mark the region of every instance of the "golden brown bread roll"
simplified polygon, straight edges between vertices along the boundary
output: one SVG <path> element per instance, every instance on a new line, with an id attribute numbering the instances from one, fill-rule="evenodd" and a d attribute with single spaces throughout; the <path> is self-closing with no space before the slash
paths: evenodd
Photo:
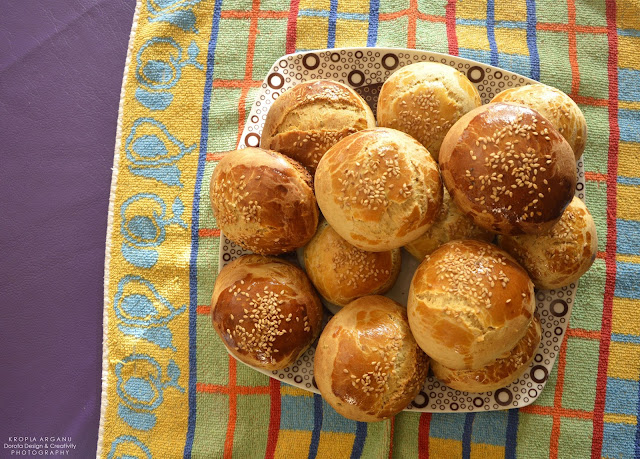
<path id="1" fill-rule="evenodd" d="M 289 156 L 309 169 L 313 175 L 320 159 L 328 149 L 341 139 L 359 130 L 375 127 L 375 119 L 372 111 L 365 101 L 351 88 L 341 83 L 329 80 L 311 80 L 297 85 L 281 94 L 274 102 L 267 115 L 261 137 L 260 147 L 274 150 Z"/>
<path id="2" fill-rule="evenodd" d="M 400 247 L 422 235 L 436 218 L 442 202 L 442 185 L 437 165 L 422 145 L 406 134 L 392 129 L 377 128 L 358 132 L 340 141 L 327 152 L 320 162 L 315 175 L 316 198 L 324 216 L 337 233 L 351 244 L 363 250 L 374 251 L 384 251 Z"/>
<path id="3" fill-rule="evenodd" d="M 454 201 L 463 212 L 469 215 L 478 226 L 502 234 L 535 234 L 547 230 L 561 217 L 562 213 L 573 197 L 576 181 L 576 163 L 571 147 L 552 125 L 535 111 L 521 105 L 501 103 L 493 103 L 478 108 L 466 114 L 454 125 L 445 138 L 441 149 L 440 164 L 443 180 Z"/>
<path id="4" fill-rule="evenodd" d="M 315 381 L 324 399 L 342 416 L 357 421 L 372 422 L 390 418 L 405 408 L 415 397 L 423 386 L 428 370 L 428 358 L 417 345 L 409 329 L 405 309 L 394 301 L 382 296 L 366 296 L 352 302 L 337 313 L 330 321 L 322 332 L 315 354 L 314 369 Z"/>
<path id="5" fill-rule="evenodd" d="M 247 148 L 228 152 L 219 163 L 212 174 L 210 185 L 210 200 L 215 217 L 224 235 L 244 248 L 263 255 L 274 255 L 290 251 L 303 246 L 313 237 L 318 223 L 319 214 L 313 190 L 312 179 L 308 172 L 296 162 L 280 153 L 256 148 Z"/>
<path id="6" fill-rule="evenodd" d="M 281 259 L 256 255 L 245 255 L 226 265 L 220 272 L 216 280 L 211 303 L 213 326 L 227 348 L 236 358 L 249 365 L 269 370 L 283 369 L 297 360 L 315 340 L 321 329 L 323 312 L 321 302 L 304 272 L 299 268 Z"/>
<path id="7" fill-rule="evenodd" d="M 575 196 L 559 221 L 546 232 L 538 235 L 501 236 L 498 241 L 499 245 L 513 256 L 528 272 L 536 287 L 543 289 L 556 289 L 567 285 L 578 280 L 591 266 L 597 254 L 597 234 L 594 220 L 584 203 Z"/>
<path id="8" fill-rule="evenodd" d="M 452 200 L 447 190 L 443 189 L 443 204 L 436 220 L 428 229 L 426 233 L 405 246 L 405 249 L 413 256 L 420 261 L 436 249 L 443 244 L 452 240 L 467 239 L 472 239 L 483 240 L 489 242 L 495 237 L 494 233 L 490 232 L 475 225 L 472 220 L 462 213 Z"/>
<path id="9" fill-rule="evenodd" d="M 407 311 L 412 332 L 419 345 L 431 358 L 452 369 L 476 369 L 482 367 L 515 346 L 525 333 L 535 309 L 534 287 L 525 270 L 507 253 L 493 245 L 482 241 L 465 240 L 446 243 L 424 259 L 414 274 L 410 287 Z"/>
<path id="10" fill-rule="evenodd" d="M 557 89 L 543 84 L 539 83 L 508 89 L 503 91 L 494 97 L 491 102 L 508 102 L 522 104 L 538 112 L 550 122 L 568 142 L 573 150 L 576 160 L 582 156 L 586 144 L 587 134 L 587 126 L 585 118 L 579 107 L 568 95 Z"/>
<path id="11" fill-rule="evenodd" d="M 539 320 L 534 316 L 524 337 L 519 340 L 515 347 L 500 357 L 481 368 L 473 370 L 456 370 L 448 368 L 435 361 L 431 362 L 433 370 L 435 376 L 448 386 L 454 389 L 471 392 L 483 392 L 492 391 L 506 386 L 521 376 L 533 361 L 541 339 L 541 328 Z"/>
<path id="12" fill-rule="evenodd" d="M 464 114 L 481 105 L 481 101 L 478 91 L 465 75 L 452 67 L 440 63 L 428 62 L 420 62 L 403 67 L 391 75 L 382 86 L 377 104 L 377 117 L 379 126 L 393 128 L 407 133 L 423 144 L 437 161 L 441 144 L 448 130 Z"/>
<path id="13" fill-rule="evenodd" d="M 321 222 L 313 239 L 304 247 L 304 266 L 307 274 L 321 296 L 330 302 L 339 306 L 343 306 L 360 297 L 368 295 L 385 294 L 394 284 L 400 271 L 401 261 L 400 248 L 382 252 L 369 252 L 361 250 L 350 244 L 337 234 L 327 222 Z"/>

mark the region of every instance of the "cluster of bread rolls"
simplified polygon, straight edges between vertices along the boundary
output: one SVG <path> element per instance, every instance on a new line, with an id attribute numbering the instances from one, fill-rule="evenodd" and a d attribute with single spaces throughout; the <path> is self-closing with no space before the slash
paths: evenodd
<path id="1" fill-rule="evenodd" d="M 245 363 L 272 371 L 292 364 L 321 335 L 315 352 L 314 377 L 321 394 L 339 413 L 353 420 L 368 421 L 387 419 L 402 410 L 422 388 L 430 365 L 436 377 L 453 388 L 474 392 L 490 391 L 509 384 L 524 372 L 536 354 L 542 331 L 535 313 L 535 288 L 558 288 L 575 281 L 590 268 L 597 250 L 596 228 L 586 206 L 573 196 L 576 183 L 576 160 L 583 153 L 587 126 L 578 106 L 562 92 L 541 84 L 506 90 L 485 106 L 465 75 L 446 65 L 420 62 L 397 70 L 382 86 L 377 107 L 377 123 L 367 103 L 347 85 L 327 80 L 314 80 L 299 84 L 278 97 L 267 114 L 260 147 L 228 152 L 213 171 L 209 197 L 216 220 L 227 238 L 257 255 L 245 255 L 223 267 L 216 281 L 212 302 L 212 324 L 231 353 Z M 406 306 L 382 296 L 391 289 L 399 275 L 402 246 L 421 262 L 411 282 Z M 340 308 L 321 333 L 322 312 L 321 297 Z M 305 270 L 272 256 L 301 249 Z"/>

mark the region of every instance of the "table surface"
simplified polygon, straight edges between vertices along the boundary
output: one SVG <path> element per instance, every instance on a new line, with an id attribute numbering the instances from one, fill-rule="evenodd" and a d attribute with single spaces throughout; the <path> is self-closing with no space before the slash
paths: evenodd
<path id="1" fill-rule="evenodd" d="M 76 445 L 75 457 L 95 456 L 98 431 L 100 400 L 104 254 L 109 193 L 120 89 L 135 0 L 40 0 L 36 1 L 10 0 L 0 10 L 0 142 L 3 158 L 0 170 L 0 246 L 2 250 L 0 301 L 0 333 L 3 342 L 0 365 L 4 372 L 0 397 L 0 435 L 4 442 L 10 436 L 69 436 Z"/>

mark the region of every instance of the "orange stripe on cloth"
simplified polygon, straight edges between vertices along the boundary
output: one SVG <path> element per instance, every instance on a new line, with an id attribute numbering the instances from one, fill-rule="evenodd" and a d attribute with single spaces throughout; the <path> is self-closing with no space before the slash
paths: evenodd
<path id="1" fill-rule="evenodd" d="M 206 156 L 206 161 L 220 161 L 226 152 L 219 152 L 217 153 L 207 153 Z"/>
<path id="2" fill-rule="evenodd" d="M 213 83 L 213 87 L 220 88 L 245 88 L 260 87 L 263 81 L 257 80 L 248 80 L 244 79 L 242 80 L 215 80 Z"/>
<path id="3" fill-rule="evenodd" d="M 386 21 L 396 19 L 407 15 L 411 13 L 411 8 L 407 8 L 407 9 L 386 13 L 379 14 L 379 21 Z M 419 11 L 415 11 L 415 16 L 419 19 L 431 22 L 438 22 L 443 23 L 447 20 L 445 17 L 426 14 Z"/>
<path id="4" fill-rule="evenodd" d="M 229 416 L 224 448 L 224 459 L 232 459 L 233 447 L 233 442 L 237 418 L 237 410 L 236 361 L 234 357 L 229 357 L 228 371 L 229 375 L 228 393 L 229 397 Z"/>
<path id="5" fill-rule="evenodd" d="M 565 418 L 574 418 L 590 420 L 593 418 L 593 413 L 588 411 L 558 407 L 535 405 L 530 405 L 520 408 L 520 411 L 525 413 L 548 416 L 552 416 L 556 415 Z"/>
<path id="6" fill-rule="evenodd" d="M 607 180 L 607 176 L 604 174 L 587 171 L 586 170 L 585 175 L 586 180 L 591 181 L 604 182 Z"/>
<path id="7" fill-rule="evenodd" d="M 415 48 L 416 42 L 416 26 L 418 9 L 417 0 L 410 0 L 410 5 L 407 10 L 408 22 L 408 30 L 407 47 L 413 49 Z"/>
<path id="8" fill-rule="evenodd" d="M 579 93 L 580 81 L 580 76 L 579 67 L 577 59 L 577 49 L 576 26 L 576 15 L 575 0 L 567 0 L 568 20 L 568 24 L 569 28 L 568 32 L 569 58 L 572 74 L 572 79 L 571 94 L 574 95 Z"/>
<path id="9" fill-rule="evenodd" d="M 558 459 L 558 452 L 560 433 L 560 425 L 561 417 L 555 408 L 556 407 L 562 407 L 562 395 L 564 387 L 564 379 L 566 364 L 566 352 L 568 339 L 564 339 L 560 349 L 558 363 L 557 378 L 554 398 L 554 410 L 552 414 L 553 421 L 550 442 L 550 458 L 554 459 Z"/>
<path id="10" fill-rule="evenodd" d="M 202 315 L 207 315 L 211 313 L 211 307 L 208 305 L 198 305 L 196 310 L 197 314 Z"/>
<path id="11" fill-rule="evenodd" d="M 578 328 L 567 328 L 567 336 L 576 337 L 586 339 L 600 340 L 601 336 L 600 331 L 587 330 Z"/>
<path id="12" fill-rule="evenodd" d="M 262 19 L 279 19 L 288 18 L 290 12 L 286 11 L 271 11 L 265 10 L 253 11 L 249 11 L 231 10 L 229 11 L 222 11 L 220 16 L 224 19 L 250 19 L 256 17 Z"/>
<path id="13" fill-rule="evenodd" d="M 264 395 L 269 393 L 269 387 L 265 386 L 237 386 L 232 389 L 228 386 L 202 383 L 196 383 L 196 391 L 200 393 L 212 393 L 225 394 L 229 395 L 232 392 L 237 395 Z"/>
<path id="14" fill-rule="evenodd" d="M 591 97 L 582 96 L 577 94 L 572 94 L 571 97 L 576 103 L 586 105 L 604 107 L 608 106 L 609 103 L 607 99 L 599 99 Z"/>
<path id="15" fill-rule="evenodd" d="M 220 229 L 218 228 L 201 228 L 198 233 L 199 237 L 219 237 L 220 235 Z"/>
<path id="16" fill-rule="evenodd" d="M 559 32 L 570 32 L 570 27 L 568 24 L 554 23 L 538 23 L 536 26 L 537 30 Z M 577 25 L 573 24 L 575 25 L 575 31 L 581 33 L 599 34 L 603 34 L 607 33 L 607 28 L 605 27 Z"/>

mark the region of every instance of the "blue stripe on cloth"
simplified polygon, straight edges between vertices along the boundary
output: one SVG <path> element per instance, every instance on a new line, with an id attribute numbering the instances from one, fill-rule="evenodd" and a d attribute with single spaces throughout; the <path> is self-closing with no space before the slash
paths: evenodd
<path id="1" fill-rule="evenodd" d="M 295 430 L 312 431 L 314 427 L 314 401 L 312 396 L 281 395 L 281 409 L 280 430 Z"/>
<path id="2" fill-rule="evenodd" d="M 192 239 L 190 261 L 190 297 L 189 320 L 189 375 L 188 396 L 189 408 L 187 432 L 184 450 L 184 457 L 190 457 L 194 439 L 196 420 L 196 393 L 197 371 L 196 339 L 197 323 L 197 258 L 199 242 L 199 214 L 200 194 L 205 166 L 207 147 L 209 115 L 215 60 L 215 55 L 223 0 L 217 0 L 214 7 L 212 31 L 210 36 L 207 57 L 207 62 L 201 120 L 201 131 L 200 144 L 193 204 L 191 234 Z"/>
<path id="3" fill-rule="evenodd" d="M 314 459 L 317 455 L 320 438 L 320 434 L 322 429 L 323 419 L 323 406 L 322 397 L 318 394 L 313 394 L 314 406 L 314 422 L 311 439 L 309 450 L 309 459 Z"/>
<path id="4" fill-rule="evenodd" d="M 337 18 L 338 0 L 330 0 L 330 6 L 328 28 L 328 37 L 327 44 L 328 48 L 334 48 L 335 44 L 336 26 Z"/>
<path id="5" fill-rule="evenodd" d="M 640 101 L 640 86 L 638 83 L 640 80 L 640 70 L 624 68 L 619 68 L 618 71 L 619 93 L 619 99 L 627 101 Z"/>
<path id="6" fill-rule="evenodd" d="M 631 142 L 640 142 L 640 111 L 636 110 L 631 110 L 621 109 L 618 111 L 619 117 L 619 122 L 620 140 Z"/>
<path id="7" fill-rule="evenodd" d="M 471 438 L 471 443 L 481 443 L 498 446 L 504 446 L 507 429 L 508 417 L 508 412 L 502 410 L 483 413 L 475 418 Z"/>
<path id="8" fill-rule="evenodd" d="M 623 36 L 640 37 L 640 30 L 636 29 L 622 29 L 618 28 L 617 31 L 618 35 Z"/>
<path id="9" fill-rule="evenodd" d="M 640 254 L 640 221 L 631 220 L 617 219 L 617 246 L 616 253 L 634 255 Z"/>
<path id="10" fill-rule="evenodd" d="M 616 342 L 620 342 L 640 345 L 640 336 L 634 335 L 625 334 L 617 333 L 612 333 L 611 336 L 611 340 Z"/>
<path id="11" fill-rule="evenodd" d="M 350 458 L 355 459 L 360 458 L 363 452 L 365 442 L 367 434 L 367 423 L 361 422 L 357 422 L 354 443 L 352 448 L 352 452 Z"/>
<path id="12" fill-rule="evenodd" d="M 508 416 L 506 432 L 505 451 L 505 459 L 516 459 L 516 450 L 517 434 L 519 423 L 519 409 L 512 409 L 508 411 Z"/>
<path id="13" fill-rule="evenodd" d="M 497 46 L 495 38 L 495 0 L 487 0 L 486 26 L 488 39 L 490 48 L 491 65 L 498 66 L 498 53 Z"/>
<path id="14" fill-rule="evenodd" d="M 369 15 L 361 13 L 353 13 L 339 12 L 335 11 L 335 18 L 338 19 L 354 20 L 365 21 L 370 20 L 370 13 Z M 332 12 L 324 10 L 305 9 L 299 11 L 299 16 L 319 17 L 323 17 L 327 18 L 331 17 Z"/>
<path id="15" fill-rule="evenodd" d="M 367 42 L 367 47 L 375 47 L 377 40 L 378 29 L 379 13 L 379 0 L 370 0 L 369 23 Z"/>
<path id="16" fill-rule="evenodd" d="M 476 412 L 472 412 L 467 414 L 466 413 L 462 438 L 462 459 L 470 459 L 471 449 L 471 440 L 473 423 L 475 416 Z"/>
<path id="17" fill-rule="evenodd" d="M 615 296 L 619 297 L 636 299 L 640 299 L 640 264 L 623 262 L 618 261 L 616 265 L 617 267 L 616 279 Z"/>
<path id="18" fill-rule="evenodd" d="M 633 186 L 640 186 L 640 178 L 636 177 L 632 177 L 618 176 L 617 181 L 618 184 Z"/>
<path id="19" fill-rule="evenodd" d="M 479 50 L 467 48 L 459 48 L 458 56 L 460 57 L 484 63 L 489 63 L 491 58 L 489 52 L 484 50 Z"/>
<path id="20" fill-rule="evenodd" d="M 636 415 L 636 408 L 638 404 L 638 381 L 634 380 L 623 379 L 608 377 L 607 380 L 605 413 L 609 413 L 631 415 Z"/>
<path id="21" fill-rule="evenodd" d="M 540 78 L 540 63 L 537 45 L 537 34 L 536 27 L 537 21 L 535 0 L 526 0 L 527 16 L 527 43 L 529 51 L 530 65 L 530 77 L 538 81 Z"/>
<path id="22" fill-rule="evenodd" d="M 614 423 L 604 422 L 603 429 L 603 443 L 601 452 L 599 457 L 614 458 L 634 458 L 634 452 L 638 450 L 634 440 L 637 438 L 637 426 L 624 423 Z"/>

